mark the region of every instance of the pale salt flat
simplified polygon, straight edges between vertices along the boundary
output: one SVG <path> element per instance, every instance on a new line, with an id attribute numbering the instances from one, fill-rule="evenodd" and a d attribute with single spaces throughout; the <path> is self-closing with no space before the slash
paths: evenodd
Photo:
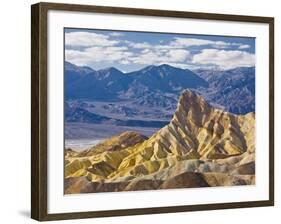
<path id="1" fill-rule="evenodd" d="M 65 139 L 65 148 L 71 148 L 73 150 L 77 151 L 81 151 L 92 147 L 96 145 L 102 141 L 104 139 L 99 140 L 87 139 Z"/>

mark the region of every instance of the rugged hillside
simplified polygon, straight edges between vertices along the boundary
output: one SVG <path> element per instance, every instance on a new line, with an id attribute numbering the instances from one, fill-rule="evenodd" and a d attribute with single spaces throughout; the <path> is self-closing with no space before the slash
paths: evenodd
<path id="1" fill-rule="evenodd" d="M 74 65 L 68 62 L 65 62 L 65 78 L 64 82 L 65 86 L 65 95 L 66 99 L 97 99 L 102 100 L 113 99 L 116 94 L 113 90 L 108 90 L 108 85 L 110 82 L 114 81 L 123 77 L 123 73 L 115 68 L 110 68 L 96 71 L 87 67 L 82 67 Z"/>
<path id="2" fill-rule="evenodd" d="M 114 119 L 114 118 L 101 115 L 94 113 L 91 112 L 78 105 L 79 106 L 73 106 L 72 104 L 71 108 L 68 103 L 65 103 L 65 121 L 68 122 L 78 122 L 92 124 L 107 124 L 119 126 L 138 127 L 151 127 L 160 128 L 167 124 L 168 122 L 164 120 L 149 120 L 125 119 Z"/>
<path id="3" fill-rule="evenodd" d="M 138 71 L 132 72 L 127 74 L 128 76 L 133 77 L 133 81 L 129 87 L 135 89 L 138 85 L 142 85 L 144 89 L 148 90 L 159 91 L 165 93 L 178 93 L 185 89 L 189 88 L 208 87 L 208 83 L 193 72 L 187 69 L 186 70 L 174 67 L 166 64 L 164 64 L 157 66 L 149 66 L 145 68 Z"/>
<path id="4" fill-rule="evenodd" d="M 201 94 L 203 94 L 208 101 L 214 104 L 219 105 L 224 108 L 225 111 L 229 111 L 236 114 L 245 114 L 249 112 L 255 111 L 255 67 L 241 67 L 233 69 L 224 71 L 201 70 L 197 70 L 196 74 L 205 79 L 209 84 L 209 88 L 201 89 L 199 90 Z"/>
<path id="5" fill-rule="evenodd" d="M 75 153 L 70 150 L 66 151 L 65 186 L 65 193 L 113 191 L 156 189 L 192 187 L 225 186 L 249 184 L 254 184 L 255 164 L 255 138 L 254 134 L 255 124 L 255 117 L 253 113 L 242 115 L 236 115 L 214 108 L 200 96 L 190 91 L 184 91 L 180 97 L 176 111 L 170 123 L 161 129 L 148 139 L 135 133 L 128 132 L 108 140 L 86 151 L 79 153 Z"/>

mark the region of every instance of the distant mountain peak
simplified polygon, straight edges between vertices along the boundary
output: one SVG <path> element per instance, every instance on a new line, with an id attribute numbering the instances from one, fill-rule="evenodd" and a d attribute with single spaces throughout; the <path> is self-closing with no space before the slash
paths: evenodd
<path id="1" fill-rule="evenodd" d="M 243 66 L 241 67 L 237 67 L 229 69 L 212 68 L 211 69 L 205 68 L 201 68 L 192 70 L 193 72 L 198 73 L 204 72 L 208 72 L 211 73 L 209 72 L 215 73 L 213 72 L 218 72 L 223 73 L 221 72 L 237 71 L 250 71 L 255 69 L 255 66 Z"/>
<path id="2" fill-rule="evenodd" d="M 156 67 L 161 68 L 167 69 L 170 68 L 175 68 L 177 67 L 172 66 L 168 64 L 161 64 Z M 177 68 L 177 69 L 181 69 L 179 68 Z"/>
<path id="3" fill-rule="evenodd" d="M 94 72 L 95 70 L 87 66 L 78 66 L 67 61 L 64 62 L 65 70 L 76 71 L 74 72 L 89 73 Z"/>
<path id="4" fill-rule="evenodd" d="M 177 67 L 167 64 L 161 64 L 159 65 L 151 65 L 147 66 L 142 69 L 138 71 L 130 72 L 133 74 L 140 72 L 143 74 L 149 72 L 153 72 L 157 73 L 164 72 L 170 73 L 172 72 L 174 73 L 179 72 L 184 73 L 182 72 L 190 73 L 194 73 L 192 74 L 197 75 L 192 71 L 188 69 L 185 69 Z"/>
<path id="5" fill-rule="evenodd" d="M 161 64 L 159 65 L 150 65 L 142 69 L 142 70 L 146 71 L 153 70 L 164 70 L 168 69 L 181 70 L 185 70 L 183 69 L 169 65 L 170 64 Z"/>
<path id="6" fill-rule="evenodd" d="M 98 70 L 98 72 L 114 72 L 123 73 L 123 72 L 114 67 L 109 67 L 102 69 Z"/>
<path id="7" fill-rule="evenodd" d="M 227 70 L 229 71 L 238 72 L 236 71 L 242 72 L 251 71 L 255 70 L 255 67 L 254 66 L 251 66 L 247 67 L 238 67 L 231 69 Z"/>
<path id="8" fill-rule="evenodd" d="M 96 74 L 97 78 L 100 79 L 109 79 L 113 78 L 112 79 L 120 78 L 125 74 L 116 68 L 114 67 L 107 67 L 109 68 L 105 68 L 97 71 Z"/>

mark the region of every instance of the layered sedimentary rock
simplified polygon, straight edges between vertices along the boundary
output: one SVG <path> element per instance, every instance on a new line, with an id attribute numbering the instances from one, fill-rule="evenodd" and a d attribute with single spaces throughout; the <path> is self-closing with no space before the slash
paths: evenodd
<path id="1" fill-rule="evenodd" d="M 170 123 L 161 129 L 148 139 L 136 132 L 127 132 L 109 139 L 90 149 L 77 153 L 67 149 L 65 156 L 65 193 L 71 193 L 119 191 L 141 190 L 198 187 L 244 185 L 255 184 L 255 116 L 253 112 L 245 115 L 236 115 L 214 108 L 200 96 L 188 90 L 181 94 L 176 111 Z"/>

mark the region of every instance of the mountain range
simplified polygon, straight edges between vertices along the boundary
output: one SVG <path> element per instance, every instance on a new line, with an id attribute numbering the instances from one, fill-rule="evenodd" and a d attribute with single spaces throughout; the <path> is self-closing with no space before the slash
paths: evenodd
<path id="1" fill-rule="evenodd" d="M 112 67 L 96 71 L 87 67 L 79 67 L 69 63 L 70 62 L 65 62 L 65 95 L 67 99 L 84 99 L 107 100 L 111 101 L 115 99 L 136 98 L 146 94 L 160 92 L 164 94 L 171 93 L 178 93 L 184 89 L 189 88 L 207 87 L 208 83 L 197 75 L 191 71 L 177 68 L 165 64 L 158 66 L 149 66 L 141 70 L 129 73 L 123 73 L 117 69 Z"/>
<path id="2" fill-rule="evenodd" d="M 188 89 L 194 90 L 203 96 L 208 102 L 225 110 L 237 114 L 245 114 L 255 110 L 255 67 L 244 67 L 221 71 L 222 70 L 205 70 L 201 69 L 192 71 L 191 70 L 178 68 L 165 64 L 157 66 L 148 66 L 140 70 L 128 73 L 124 73 L 113 67 L 96 71 L 88 67 L 82 66 L 77 66 L 65 61 L 65 96 L 66 100 L 78 100 L 111 101 L 130 100 L 133 105 L 139 106 L 156 107 L 170 109 L 175 109 L 179 95 L 183 90 Z"/>

